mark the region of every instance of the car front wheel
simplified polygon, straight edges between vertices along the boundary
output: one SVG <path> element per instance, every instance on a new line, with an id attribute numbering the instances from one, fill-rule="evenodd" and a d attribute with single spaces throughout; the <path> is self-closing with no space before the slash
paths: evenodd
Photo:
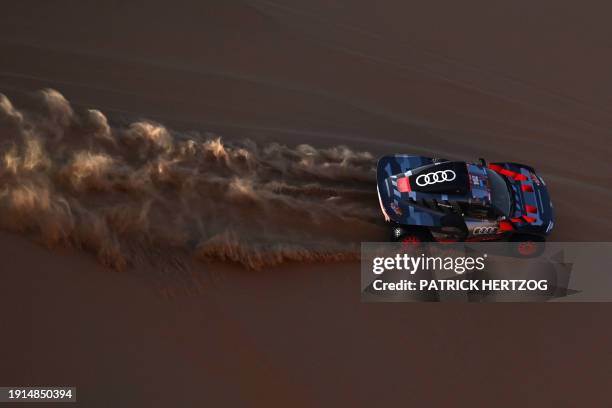
<path id="1" fill-rule="evenodd" d="M 545 248 L 545 239 L 536 235 L 524 234 L 515 234 L 509 239 L 513 244 L 511 249 L 513 253 L 518 256 L 530 258 L 532 257 L 536 257 L 542 254 Z"/>

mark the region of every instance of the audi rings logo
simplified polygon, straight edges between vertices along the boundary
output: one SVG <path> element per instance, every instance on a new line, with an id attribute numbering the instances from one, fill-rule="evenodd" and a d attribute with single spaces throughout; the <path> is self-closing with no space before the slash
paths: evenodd
<path id="1" fill-rule="evenodd" d="M 473 229 L 473 233 L 474 235 L 493 234 L 497 231 L 497 227 L 490 226 L 492 227 L 477 227 Z"/>
<path id="2" fill-rule="evenodd" d="M 455 180 L 456 176 L 455 172 L 451 170 L 443 170 L 420 175 L 416 179 L 416 184 L 422 187 L 438 183 L 447 182 Z"/>

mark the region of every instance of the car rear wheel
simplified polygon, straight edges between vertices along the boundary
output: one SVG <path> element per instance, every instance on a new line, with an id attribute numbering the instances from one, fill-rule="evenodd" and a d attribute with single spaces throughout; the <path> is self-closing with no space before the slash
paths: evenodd
<path id="1" fill-rule="evenodd" d="M 415 245 L 419 245 L 420 243 L 432 241 L 431 234 L 427 231 L 418 228 L 410 227 L 395 227 L 392 234 L 392 240 L 396 242 L 400 242 L 408 245 L 412 244 Z M 398 228 L 402 230 L 398 235 Z"/>

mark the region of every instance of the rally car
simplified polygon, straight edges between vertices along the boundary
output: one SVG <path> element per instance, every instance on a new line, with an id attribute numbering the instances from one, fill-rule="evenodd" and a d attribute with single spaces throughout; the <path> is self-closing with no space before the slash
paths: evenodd
<path id="1" fill-rule="evenodd" d="M 551 232 L 554 226 L 553 207 L 545 182 L 532 167 L 522 164 L 506 162 L 487 164 L 483 158 L 476 163 L 407 155 L 382 156 L 377 165 L 377 187 L 380 206 L 386 221 L 391 224 L 391 240 L 405 242 L 432 241 L 467 241 L 506 240 L 524 242 L 542 242 Z"/>

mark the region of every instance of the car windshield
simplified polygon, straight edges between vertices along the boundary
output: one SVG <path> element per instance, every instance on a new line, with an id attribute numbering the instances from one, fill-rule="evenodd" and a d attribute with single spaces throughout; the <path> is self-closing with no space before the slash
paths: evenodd
<path id="1" fill-rule="evenodd" d="M 500 175 L 489 169 L 487 169 L 487 173 L 490 184 L 491 190 L 492 204 L 495 209 L 498 213 L 502 215 L 509 216 L 511 208 L 511 199 L 508 187 L 506 183 Z"/>

